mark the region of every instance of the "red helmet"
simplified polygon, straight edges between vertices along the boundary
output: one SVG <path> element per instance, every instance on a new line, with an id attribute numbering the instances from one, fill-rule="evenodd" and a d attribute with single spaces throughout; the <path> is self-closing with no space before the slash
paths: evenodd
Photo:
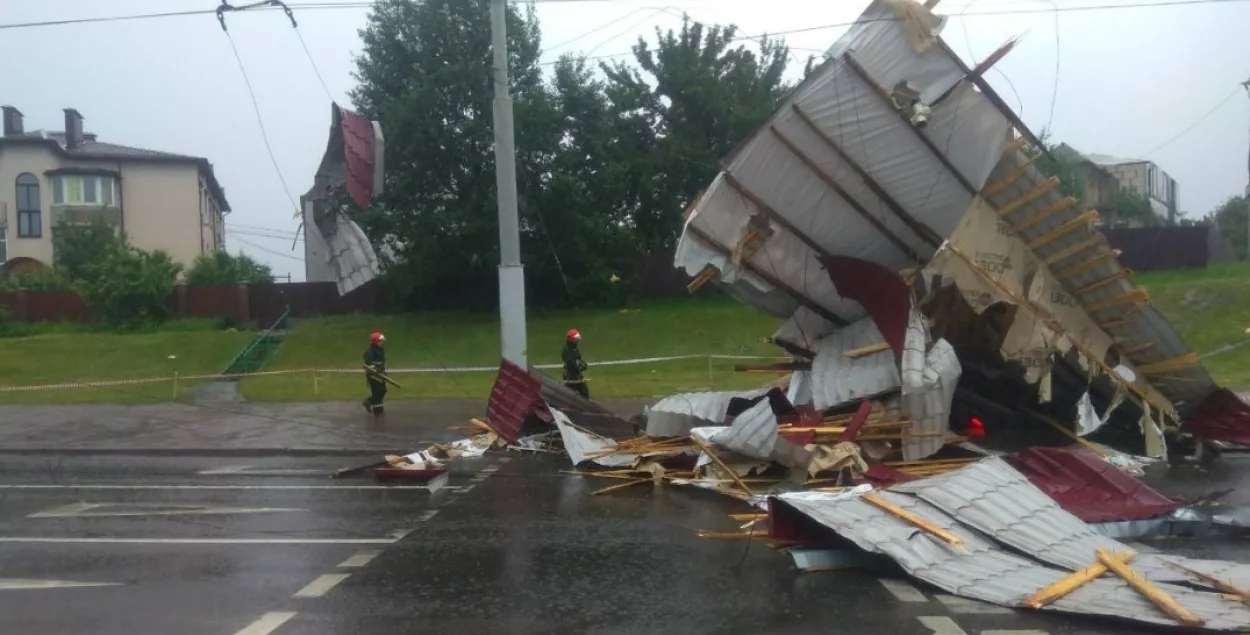
<path id="1" fill-rule="evenodd" d="M 385 341 L 385 336 L 380 332 L 373 332 L 370 338 L 371 344 L 376 344 L 381 343 Z"/>
<path id="2" fill-rule="evenodd" d="M 569 341 L 576 341 L 581 339 L 581 336 L 578 330 L 574 328 L 575 329 L 571 329 L 567 332 L 566 339 Z"/>

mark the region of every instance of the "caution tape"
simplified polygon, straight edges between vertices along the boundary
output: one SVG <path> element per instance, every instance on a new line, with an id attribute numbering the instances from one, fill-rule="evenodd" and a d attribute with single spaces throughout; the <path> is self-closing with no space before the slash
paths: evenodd
<path id="1" fill-rule="evenodd" d="M 231 379 L 300 374 L 355 374 L 363 372 L 360 368 L 300 368 L 244 373 L 188 375 L 173 374 L 169 376 L 120 380 L 84 381 L 36 385 L 0 386 L 0 393 L 28 392 L 83 388 L 102 388 L 187 381 L 197 381 Z M 787 360 L 791 358 L 772 356 L 719 355 L 681 355 L 600 361 L 589 363 L 589 367 L 599 367 L 646 364 L 698 359 L 711 360 Z M 386 371 L 390 374 L 497 372 L 498 365 L 486 366 L 420 367 L 393 368 Z M 533 367 L 544 370 L 561 369 L 563 364 L 540 364 Z"/>

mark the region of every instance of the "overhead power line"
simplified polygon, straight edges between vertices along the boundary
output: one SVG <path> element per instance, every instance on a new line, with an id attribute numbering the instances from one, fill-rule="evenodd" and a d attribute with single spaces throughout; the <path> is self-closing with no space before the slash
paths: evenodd
<path id="1" fill-rule="evenodd" d="M 228 231 L 227 235 L 237 240 L 242 244 L 265 253 L 295 261 L 303 262 L 303 258 L 295 256 L 261 246 L 242 237 L 238 233 Z"/>
<path id="2" fill-rule="evenodd" d="M 216 9 L 207 9 L 124 15 L 89 17 L 0 24 L 0 29 L 14 29 L 145 20 L 150 19 L 215 15 Z M 1155 2 L 1132 2 L 1109 4 L 1064 6 L 1058 8 L 1058 12 L 1079 12 L 1160 7 L 1244 3 L 1250 0 L 1162 0 Z M 358 10 L 371 8 L 374 2 L 347 1 L 343 2 L 295 2 L 286 4 L 292 9 L 307 10 Z M 961 13 L 960 17 L 1039 14 L 1056 12 L 1056 8 L 1020 8 Z M 621 0 L 527 0 L 538 3 L 611 2 Z M 785 33 L 794 33 L 846 26 L 854 23 L 843 23 L 795 30 Z M 257 11 L 277 11 L 277 7 L 256 7 Z M 784 34 L 779 32 L 774 35 Z"/>
<path id="3" fill-rule="evenodd" d="M 1169 145 L 1187 134 L 1196 128 L 1233 99 L 1239 92 L 1240 84 L 1212 108 L 1181 131 L 1147 151 L 1136 156 L 1136 158 L 1144 159 L 1155 152 Z"/>

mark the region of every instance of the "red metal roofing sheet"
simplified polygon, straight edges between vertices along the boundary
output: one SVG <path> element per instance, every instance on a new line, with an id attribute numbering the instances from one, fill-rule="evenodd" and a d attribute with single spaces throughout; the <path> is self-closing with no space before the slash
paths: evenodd
<path id="1" fill-rule="evenodd" d="M 897 356 L 901 356 L 911 307 L 911 293 L 905 281 L 895 272 L 879 264 L 851 257 L 835 256 L 823 260 L 827 271 L 839 295 L 843 297 L 861 303 L 881 332 L 884 339 Z"/>
<path id="2" fill-rule="evenodd" d="M 1057 502 L 1063 509 L 1087 522 L 1107 522 L 1148 519 L 1169 513 L 1183 504 L 1158 492 L 1087 450 L 1078 448 L 1043 448 L 1039 447 L 1002 457 L 1006 462 L 1026 476 L 1032 483 Z"/>
<path id="3" fill-rule="evenodd" d="M 1228 389 L 1220 388 L 1203 400 L 1182 422 L 1181 430 L 1200 437 L 1242 445 L 1250 445 L 1250 406 Z"/>
<path id="4" fill-rule="evenodd" d="M 528 413 L 545 414 L 546 404 L 541 395 L 542 384 L 539 380 L 509 361 L 502 360 L 487 405 L 487 423 L 504 439 L 510 443 L 516 443 Z"/>
<path id="5" fill-rule="evenodd" d="M 373 123 L 366 118 L 356 113 L 340 108 L 342 118 L 340 124 L 343 137 L 347 177 L 346 188 L 351 199 L 362 208 L 368 208 L 372 202 L 375 164 L 374 146 L 375 142 Z"/>

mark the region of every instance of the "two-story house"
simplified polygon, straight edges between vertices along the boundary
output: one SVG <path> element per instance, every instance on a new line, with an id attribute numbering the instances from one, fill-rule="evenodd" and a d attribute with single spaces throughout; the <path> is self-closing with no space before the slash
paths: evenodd
<path id="1" fill-rule="evenodd" d="M 83 117 L 74 109 L 64 109 L 64 132 L 24 131 L 23 114 L 12 106 L 3 106 L 3 132 L 0 147 L 0 276 L 25 269 L 52 266 L 54 260 L 52 233 L 61 221 L 76 223 L 102 219 L 115 225 L 136 248 L 166 251 L 175 260 L 189 267 L 196 257 L 225 249 L 224 215 L 231 210 L 208 159 L 100 142 L 95 135 L 83 131 Z"/>

